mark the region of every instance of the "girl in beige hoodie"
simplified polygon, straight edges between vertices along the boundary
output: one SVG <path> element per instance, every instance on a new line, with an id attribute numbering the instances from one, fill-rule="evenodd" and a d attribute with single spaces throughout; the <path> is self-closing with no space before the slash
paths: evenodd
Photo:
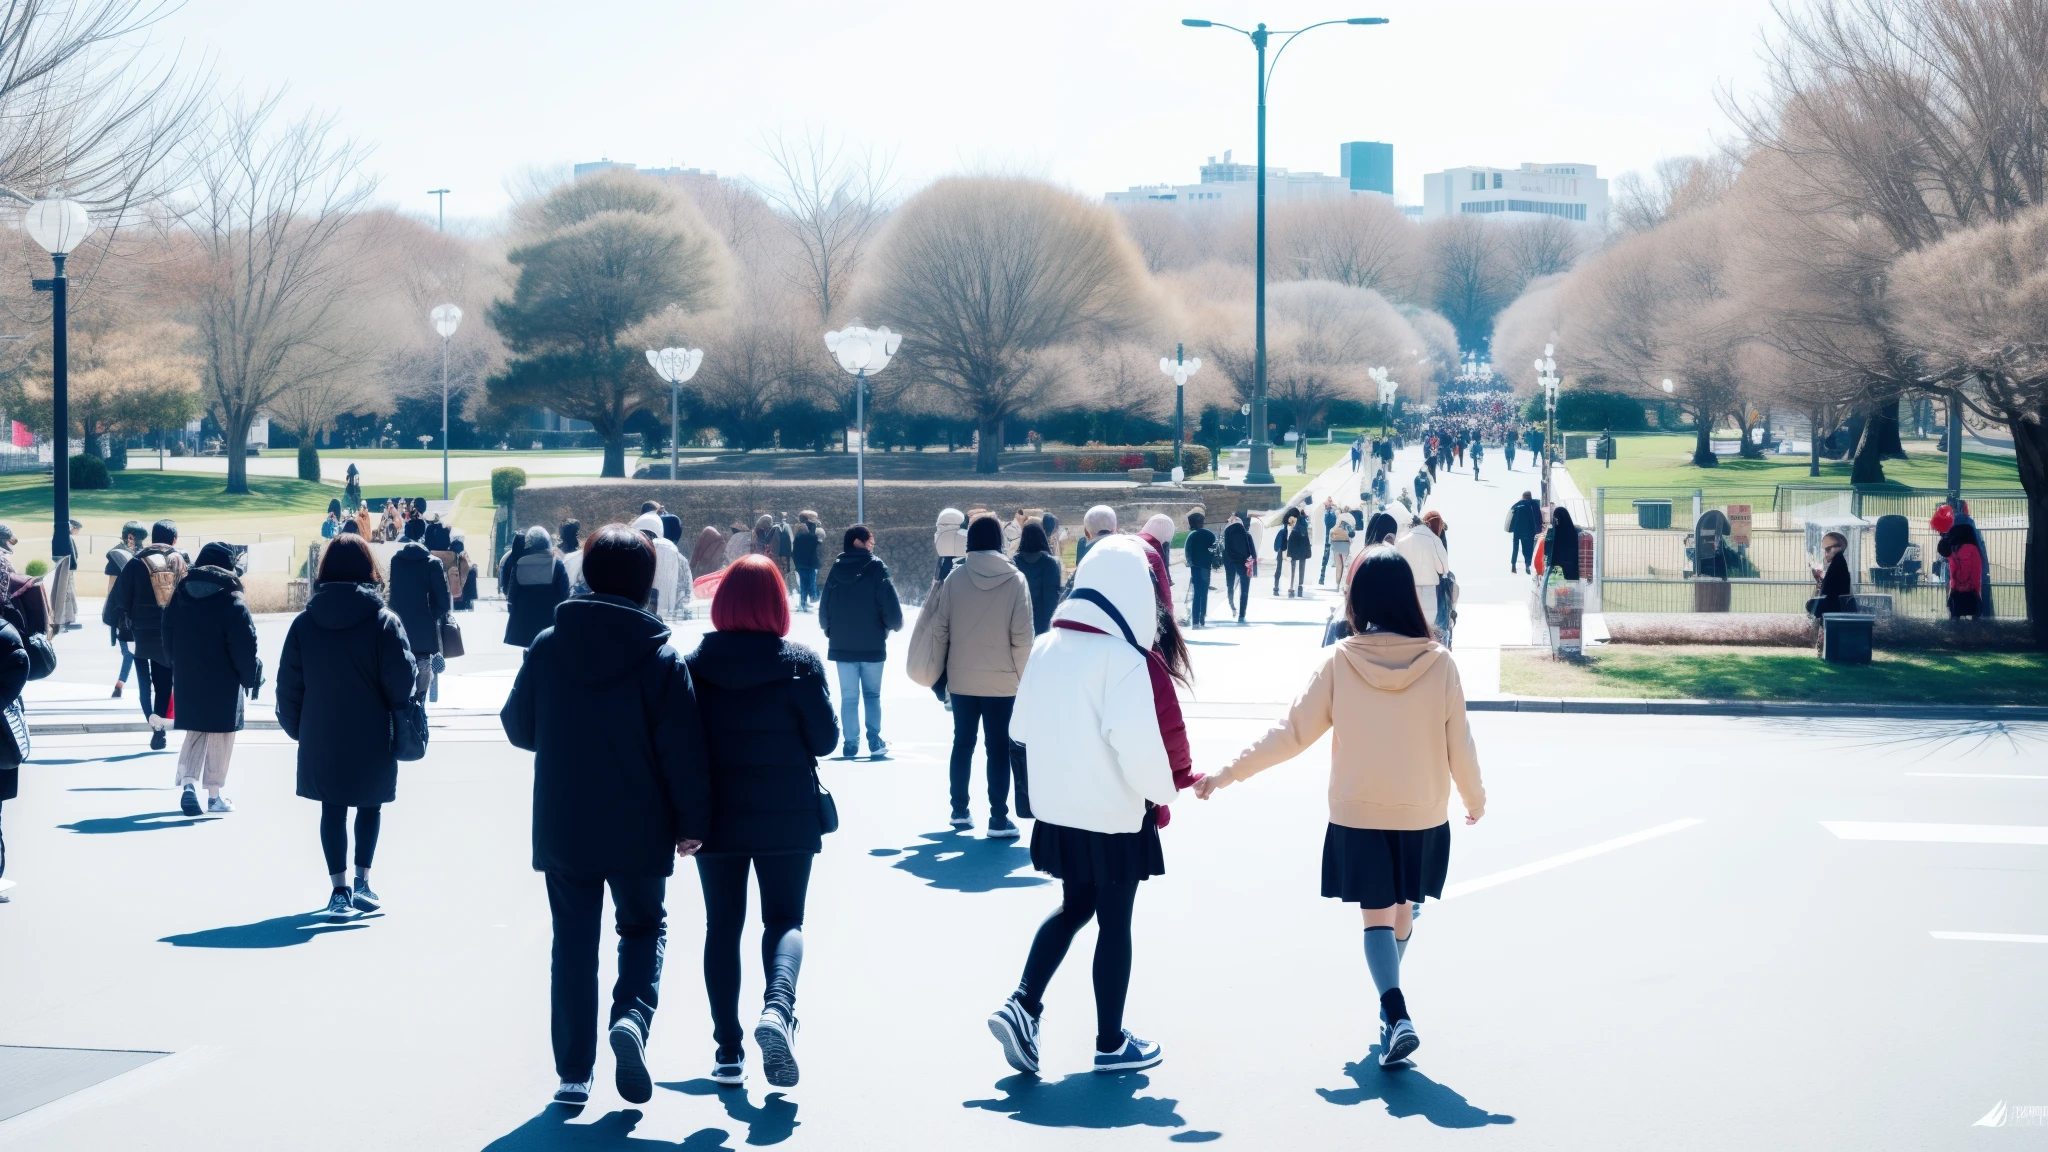
<path id="1" fill-rule="evenodd" d="M 1384 546 L 1367 549 L 1350 579 L 1347 616 L 1357 633 L 1333 647 L 1286 719 L 1245 750 L 1224 771 L 1196 783 L 1199 798 L 1296 756 L 1334 728 L 1322 876 L 1322 895 L 1362 906 L 1366 957 L 1382 1003 L 1381 1065 L 1403 1061 L 1420 1045 L 1400 989 L 1399 964 L 1412 928 L 1412 905 L 1442 894 L 1451 844 L 1447 805 L 1454 784 L 1472 824 L 1484 814 L 1485 797 L 1458 673 L 1448 651 L 1433 641 L 1416 597 L 1413 570 L 1397 550 Z"/>

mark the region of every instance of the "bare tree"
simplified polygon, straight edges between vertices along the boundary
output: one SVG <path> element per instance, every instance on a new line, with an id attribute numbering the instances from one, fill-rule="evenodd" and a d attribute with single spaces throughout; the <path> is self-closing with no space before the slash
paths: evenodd
<path id="1" fill-rule="evenodd" d="M 1364 399 L 1368 394 L 1369 369 L 1385 366 L 1400 371 L 1415 360 L 1421 338 L 1396 309 L 1371 290 L 1322 280 L 1284 283 L 1269 290 L 1270 321 L 1267 377 L 1270 396 L 1289 407 L 1297 433 L 1305 436 L 1314 424 L 1321 422 L 1331 402 L 1341 399 Z"/>
<path id="2" fill-rule="evenodd" d="M 1522 286 L 1507 249 L 1507 230 L 1474 216 L 1457 215 L 1430 222 L 1423 235 L 1427 296 L 1433 308 L 1452 323 L 1464 348 L 1477 348 L 1483 344 L 1499 311 L 1517 296 Z"/>
<path id="3" fill-rule="evenodd" d="M 806 134 L 800 141 L 778 136 L 766 148 L 780 179 L 762 190 L 800 250 L 803 259 L 792 268 L 794 282 L 812 299 L 820 322 L 830 322 L 853 285 L 874 234 L 884 218 L 891 185 L 891 158 L 866 151 L 854 153 L 843 143 L 818 134 Z"/>
<path id="4" fill-rule="evenodd" d="M 1351 196 L 1340 199 L 1303 201 L 1279 206 L 1271 215 L 1269 230 L 1270 271 L 1275 280 L 1321 280 L 1373 290 L 1388 298 L 1405 299 L 1413 294 L 1418 278 L 1419 249 L 1417 231 L 1391 199 L 1378 196 Z"/>
<path id="5" fill-rule="evenodd" d="M 1668 157 L 1655 162 L 1649 175 L 1633 171 L 1622 174 L 1615 182 L 1613 216 L 1615 226 L 1628 235 L 1651 230 L 1669 219 L 1715 202 L 1733 186 L 1740 165 L 1732 155 L 1721 153 L 1705 157 L 1689 156 Z"/>
<path id="6" fill-rule="evenodd" d="M 1504 254 L 1518 293 L 1532 280 L 1563 273 L 1575 265 L 1587 246 L 1589 235 L 1585 227 L 1551 216 L 1505 226 Z"/>
<path id="7" fill-rule="evenodd" d="M 1041 182 L 1017 179 L 954 178 L 938 181 L 897 210 L 876 245 L 869 286 L 861 295 L 863 313 L 905 333 L 901 354 L 906 372 L 945 392 L 975 420 L 979 433 L 978 471 L 997 472 L 1005 418 L 1034 406 L 1055 378 L 1056 361 L 1044 353 L 1061 346 L 1138 334 L 1153 321 L 1157 304 L 1142 258 L 1109 211 Z"/>

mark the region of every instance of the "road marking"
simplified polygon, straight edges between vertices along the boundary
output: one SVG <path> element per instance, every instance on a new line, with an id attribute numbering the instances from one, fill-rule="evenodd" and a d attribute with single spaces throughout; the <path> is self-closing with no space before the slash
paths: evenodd
<path id="1" fill-rule="evenodd" d="M 2048 935 L 2012 934 L 1972 932 L 1938 931 L 1930 931 L 1930 936 L 1935 939 L 1942 940 L 2009 943 L 2048 944 Z"/>
<path id="2" fill-rule="evenodd" d="M 1983 773 L 1943 772 L 1909 772 L 1904 775 L 1912 777 L 2022 780 L 2035 780 L 2048 781 L 2048 775 Z"/>
<path id="3" fill-rule="evenodd" d="M 2038 845 L 2048 846 L 2048 826 L 1822 821 L 1821 825 L 1841 839 L 1850 840 L 1938 843 L 1960 843 Z"/>
<path id="4" fill-rule="evenodd" d="M 1448 900 L 1540 873 L 1682 830 L 1705 822 L 1700 818 L 1684 818 L 1519 866 L 1447 886 L 1441 899 Z"/>

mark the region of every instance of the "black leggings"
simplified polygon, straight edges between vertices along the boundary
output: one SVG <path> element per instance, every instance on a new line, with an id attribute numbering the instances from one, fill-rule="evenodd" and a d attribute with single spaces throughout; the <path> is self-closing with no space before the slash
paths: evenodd
<path id="1" fill-rule="evenodd" d="M 320 825 L 320 837 L 329 875 L 343 874 L 347 847 L 345 824 L 349 805 L 323 802 Z M 371 867 L 381 824 L 381 805 L 358 807 L 355 823 L 356 846 L 354 860 L 356 867 L 366 869 Z"/>
<path id="2" fill-rule="evenodd" d="M 1123 1013 L 1132 967 L 1132 918 L 1138 879 L 1101 888 L 1091 883 L 1063 882 L 1063 905 L 1043 922 L 1032 943 L 1018 991 L 1021 1001 L 1035 1014 L 1042 1010 L 1041 998 L 1075 936 L 1092 916 L 1098 922 L 1098 936 L 1092 971 L 1097 1013 L 1097 1051 L 1114 1051 L 1123 1047 Z"/>
<path id="3" fill-rule="evenodd" d="M 703 960 L 705 985 L 714 1022 L 714 1037 L 721 1059 L 739 1053 L 745 1034 L 739 1015 L 741 972 L 740 944 L 747 913 L 747 881 L 750 868 L 759 881 L 763 927 L 761 946 L 763 969 L 767 976 L 763 1007 L 777 1007 L 786 1019 L 793 1021 L 795 990 L 803 959 L 802 927 L 808 881 L 814 857 L 809 852 L 758 856 L 735 855 L 697 856 L 698 872 L 704 896 L 706 927 Z"/>

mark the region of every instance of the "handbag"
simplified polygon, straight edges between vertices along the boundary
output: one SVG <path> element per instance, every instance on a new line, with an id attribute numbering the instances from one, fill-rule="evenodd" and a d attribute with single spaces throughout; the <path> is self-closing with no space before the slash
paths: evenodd
<path id="1" fill-rule="evenodd" d="M 465 655 L 465 651 L 462 632 L 458 623 L 448 616 L 444 616 L 439 623 L 439 632 L 442 655 L 451 658 L 458 658 Z"/>
<path id="2" fill-rule="evenodd" d="M 424 698 L 412 695 L 400 706 L 390 712 L 393 756 L 398 761 L 417 761 L 424 758 L 429 740 L 428 723 Z"/>
<path id="3" fill-rule="evenodd" d="M 16 754 L 14 758 L 17 764 L 28 761 L 31 753 L 31 733 L 25 717 L 25 710 L 21 700 L 18 696 L 4 708 L 5 735 L 13 744 Z"/>
<path id="4" fill-rule="evenodd" d="M 819 803 L 819 821 L 821 834 L 830 834 L 839 830 L 840 820 L 835 798 L 829 789 L 824 786 L 814 766 L 813 777 Z"/>

